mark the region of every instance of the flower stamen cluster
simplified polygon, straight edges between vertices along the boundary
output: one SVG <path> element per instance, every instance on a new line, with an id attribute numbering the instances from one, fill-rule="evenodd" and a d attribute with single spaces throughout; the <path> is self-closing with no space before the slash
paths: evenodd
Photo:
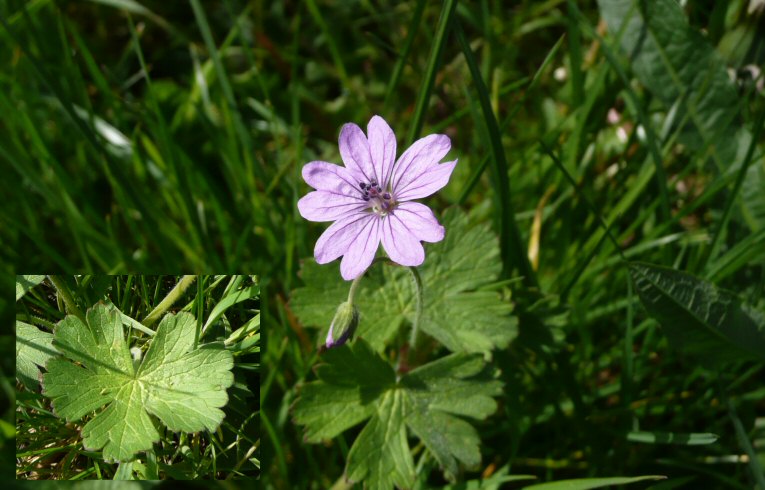
<path id="1" fill-rule="evenodd" d="M 383 192 L 382 188 L 373 177 L 369 184 L 362 182 L 358 183 L 362 191 L 362 199 L 366 202 L 370 202 L 370 207 L 374 213 L 382 217 L 386 216 L 390 212 L 392 211 L 395 205 L 392 194 L 389 192 Z"/>

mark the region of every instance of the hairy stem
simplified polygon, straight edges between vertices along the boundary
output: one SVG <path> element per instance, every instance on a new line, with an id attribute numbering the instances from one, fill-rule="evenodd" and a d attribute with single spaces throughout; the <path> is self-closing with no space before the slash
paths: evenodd
<path id="1" fill-rule="evenodd" d="M 149 314 L 142 322 L 146 326 L 150 326 L 156 322 L 169 308 L 174 303 L 178 300 L 185 291 L 193 282 L 197 276 L 193 275 L 184 275 L 178 283 L 159 304 Z"/>
<path id="2" fill-rule="evenodd" d="M 423 287 L 421 277 L 416 267 L 408 267 L 410 272 L 415 286 L 416 310 L 410 338 L 410 347 L 414 350 L 417 340 L 418 330 L 423 308 Z"/>
<path id="3" fill-rule="evenodd" d="M 356 292 L 361 281 L 364 275 L 363 274 L 358 277 L 354 279 L 349 290 L 347 301 L 349 304 L 353 305 Z"/>

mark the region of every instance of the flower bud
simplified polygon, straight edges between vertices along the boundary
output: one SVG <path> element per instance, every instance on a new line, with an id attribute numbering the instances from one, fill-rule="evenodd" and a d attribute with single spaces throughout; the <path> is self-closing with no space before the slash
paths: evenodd
<path id="1" fill-rule="evenodd" d="M 327 349 L 342 345 L 351 339 L 358 325 L 359 319 L 359 314 L 357 308 L 352 303 L 345 301 L 338 306 L 327 335 L 325 344 Z"/>

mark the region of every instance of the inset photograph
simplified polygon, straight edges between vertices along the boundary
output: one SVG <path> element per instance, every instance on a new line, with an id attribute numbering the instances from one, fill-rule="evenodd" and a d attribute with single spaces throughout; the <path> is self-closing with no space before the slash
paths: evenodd
<path id="1" fill-rule="evenodd" d="M 260 477 L 260 277 L 239 275 L 177 275 L 17 275 L 16 284 L 16 480 L 190 480 L 255 479 Z"/>

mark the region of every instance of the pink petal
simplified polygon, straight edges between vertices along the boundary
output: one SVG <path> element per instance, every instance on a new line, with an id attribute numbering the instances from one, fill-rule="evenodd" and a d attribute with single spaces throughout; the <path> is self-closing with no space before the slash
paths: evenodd
<path id="1" fill-rule="evenodd" d="M 317 263 L 324 264 L 332 261 L 345 254 L 348 250 L 352 243 L 369 224 L 370 221 L 379 219 L 376 215 L 366 212 L 360 212 L 339 219 L 327 228 L 324 233 L 320 236 L 315 245 L 314 254 Z"/>
<path id="2" fill-rule="evenodd" d="M 371 119 L 367 127 L 367 131 L 370 150 L 373 165 L 378 183 L 384 188 L 386 187 L 395 161 L 396 153 L 396 139 L 394 133 L 387 123 L 382 117 L 375 115 Z"/>
<path id="3" fill-rule="evenodd" d="M 424 260 L 424 250 L 419 240 L 406 224 L 394 212 L 382 220 L 382 243 L 385 250 L 389 257 L 396 263 L 406 266 L 419 266 Z"/>
<path id="4" fill-rule="evenodd" d="M 355 240 L 349 246 L 342 259 L 340 269 L 342 277 L 346 280 L 351 280 L 363 274 L 373 261 L 380 242 L 380 220 L 377 216 L 372 214 L 372 219 L 364 221 L 364 226 L 357 235 Z"/>
<path id="5" fill-rule="evenodd" d="M 424 171 L 433 165 L 438 163 L 450 151 L 450 140 L 447 135 L 435 134 L 424 137 L 418 140 L 403 153 L 394 166 L 393 175 L 393 183 L 391 188 L 396 192 L 405 187 L 413 180 L 420 176 Z"/>
<path id="6" fill-rule="evenodd" d="M 361 193 L 359 187 L 359 182 L 357 182 L 347 168 L 327 162 L 319 161 L 314 161 L 303 166 L 302 175 L 306 183 L 315 189 L 320 190 L 327 191 L 348 196 L 353 196 L 361 198 Z"/>
<path id="7" fill-rule="evenodd" d="M 311 192 L 299 200 L 297 204 L 301 216 L 307 220 L 319 222 L 326 221 L 333 221 L 345 216 L 367 208 L 368 204 L 358 197 L 351 197 L 322 190 Z"/>
<path id="8" fill-rule="evenodd" d="M 418 240 L 434 243 L 440 241 L 444 238 L 445 231 L 444 228 L 438 221 L 430 208 L 420 203 L 414 202 L 405 202 L 399 204 L 395 210 L 394 213 Z"/>
<path id="9" fill-rule="evenodd" d="M 429 196 L 446 186 L 458 160 L 454 161 L 441 164 L 434 164 L 427 168 L 420 174 L 405 184 L 400 185 L 395 194 L 397 200 L 410 200 L 422 198 Z"/>
<path id="10" fill-rule="evenodd" d="M 369 147 L 369 142 L 360 127 L 352 123 L 348 123 L 343 126 L 339 137 L 339 148 L 342 159 L 346 167 L 354 178 L 356 180 L 368 183 L 375 177 L 374 169 Z"/>

